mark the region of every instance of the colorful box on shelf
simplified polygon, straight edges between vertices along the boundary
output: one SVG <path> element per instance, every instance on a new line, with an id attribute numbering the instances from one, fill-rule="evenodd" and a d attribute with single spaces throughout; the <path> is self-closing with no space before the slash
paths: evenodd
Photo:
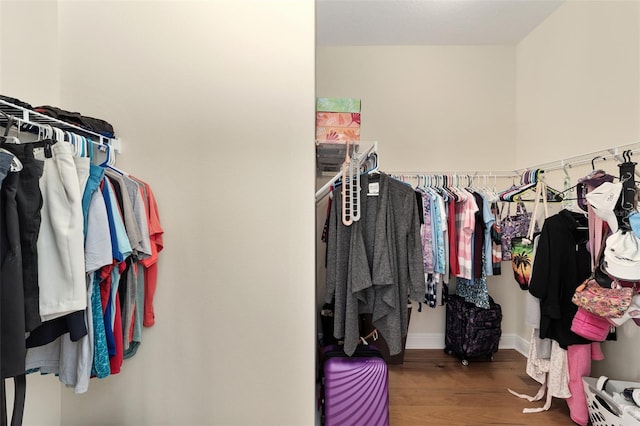
<path id="1" fill-rule="evenodd" d="M 350 113 L 328 112 L 316 112 L 316 127 L 329 127 L 352 128 L 360 128 L 360 113 Z"/>
<path id="2" fill-rule="evenodd" d="M 316 112 L 333 112 L 356 113 L 360 113 L 361 109 L 361 102 L 359 99 L 349 98 L 316 98 Z"/>
<path id="3" fill-rule="evenodd" d="M 344 143 L 347 141 L 360 141 L 360 110 L 361 104 L 359 99 L 347 98 L 317 98 L 316 111 L 316 140 L 327 143 Z"/>
<path id="4" fill-rule="evenodd" d="M 321 142 L 330 143 L 346 143 L 346 141 L 360 141 L 360 131 L 359 127 L 316 127 L 316 140 Z"/>

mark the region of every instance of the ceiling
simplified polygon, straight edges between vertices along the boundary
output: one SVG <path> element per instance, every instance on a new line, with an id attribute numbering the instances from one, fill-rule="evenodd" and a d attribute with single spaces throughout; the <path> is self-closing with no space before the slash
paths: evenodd
<path id="1" fill-rule="evenodd" d="M 519 42 L 559 7 L 565 1 L 557 0 L 316 0 L 316 45 L 321 46 L 364 45 L 484 45 L 489 44 L 514 45 Z"/>

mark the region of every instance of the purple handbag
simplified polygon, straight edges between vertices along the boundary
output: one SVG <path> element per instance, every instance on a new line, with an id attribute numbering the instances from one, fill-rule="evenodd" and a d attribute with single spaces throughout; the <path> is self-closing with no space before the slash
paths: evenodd
<path id="1" fill-rule="evenodd" d="M 531 213 L 528 213 L 524 204 L 522 201 L 518 202 L 515 215 L 510 215 L 510 203 L 508 206 L 506 216 L 501 220 L 502 240 L 502 261 L 511 261 L 512 254 L 511 239 L 517 237 L 523 237 L 528 235 L 531 218 Z M 502 205 L 501 214 L 504 209 L 504 202 Z"/>

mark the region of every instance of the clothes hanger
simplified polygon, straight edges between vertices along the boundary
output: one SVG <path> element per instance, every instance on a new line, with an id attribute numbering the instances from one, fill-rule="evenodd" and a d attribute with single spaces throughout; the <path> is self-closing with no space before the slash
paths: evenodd
<path id="1" fill-rule="evenodd" d="M 115 165 L 115 156 L 112 151 L 113 149 L 111 145 L 107 144 L 102 144 L 98 143 L 98 149 L 106 153 L 105 158 L 103 162 L 98 165 L 106 170 L 110 170 L 122 176 L 128 176 L 127 173 L 119 169 Z"/>
<path id="2" fill-rule="evenodd" d="M 350 226 L 354 221 L 357 214 L 358 220 L 360 208 L 359 203 L 359 172 L 353 173 L 353 164 L 356 164 L 351 159 L 349 150 L 350 148 L 350 141 L 346 141 L 345 159 L 341 167 L 342 171 L 342 221 L 345 226 Z"/>
<path id="3" fill-rule="evenodd" d="M 466 201 L 468 197 L 471 194 L 467 191 L 463 190 L 460 186 L 460 179 L 459 181 L 460 176 L 456 174 L 451 175 L 452 184 L 450 188 L 454 193 L 458 195 L 458 201 Z"/>
<path id="4" fill-rule="evenodd" d="M 8 169 L 12 172 L 18 172 L 22 170 L 23 170 L 23 165 L 21 161 L 11 152 L 5 149 L 0 147 L 0 152 L 2 152 L 8 154 L 12 156 L 12 161 L 10 165 L 10 169 Z"/>
<path id="5" fill-rule="evenodd" d="M 445 202 L 448 202 L 452 197 L 450 193 L 444 188 L 444 176 L 442 175 L 436 175 L 436 184 L 435 188 L 437 193 L 442 197 Z"/>
<path id="6" fill-rule="evenodd" d="M 454 190 L 451 189 L 450 184 L 450 178 L 447 174 L 442 176 L 443 180 L 443 188 L 450 196 L 453 200 L 454 202 L 458 202 L 459 201 L 459 197 Z"/>
<path id="7" fill-rule="evenodd" d="M 597 156 L 592 158 L 591 163 L 592 167 L 592 171 L 587 175 L 580 181 L 584 181 L 592 179 L 600 175 L 604 176 L 608 174 L 602 169 L 595 169 L 595 161 L 599 159 L 606 161 L 606 158 L 603 156 Z M 575 189 L 579 186 L 581 182 L 578 183 L 562 191 L 562 195 L 569 191 Z M 567 174 L 566 169 L 564 174 Z M 616 178 L 612 176 L 614 179 Z"/>
<path id="8" fill-rule="evenodd" d="M 105 152 L 105 158 L 103 162 L 98 165 L 101 167 L 106 168 L 109 164 L 111 161 L 111 146 L 107 144 L 102 144 L 98 146 L 98 149 L 103 152 Z"/>
<path id="9" fill-rule="evenodd" d="M 367 174 L 371 175 L 380 173 L 378 163 L 378 156 L 376 152 L 371 152 L 367 157 L 362 163 L 361 169 L 363 174 Z"/>
<path id="10" fill-rule="evenodd" d="M 516 201 L 516 197 L 529 190 L 535 187 L 537 183 L 538 169 L 532 170 L 526 170 L 521 176 L 520 185 L 515 185 L 508 189 L 499 193 L 498 195 L 499 199 L 503 201 L 507 201 L 511 202 Z"/>
<path id="11" fill-rule="evenodd" d="M 563 191 L 559 191 L 551 187 L 545 183 L 543 178 L 544 170 L 540 169 L 534 169 L 527 172 L 523 180 L 525 183 L 523 187 L 517 188 L 512 192 L 500 197 L 501 200 L 512 201 L 535 201 L 531 199 L 524 199 L 520 196 L 525 192 L 536 188 L 538 182 L 543 182 L 545 195 L 547 202 L 561 202 L 565 199 Z M 512 198 L 509 200 L 505 198 Z"/>
<path id="12" fill-rule="evenodd" d="M 489 187 L 488 183 L 488 179 L 487 175 L 483 175 L 483 183 L 481 187 L 480 186 L 480 191 L 485 197 L 489 203 L 495 202 L 497 199 L 497 194 Z"/>
<path id="13" fill-rule="evenodd" d="M 9 136 L 10 128 L 15 125 L 19 135 L 20 128 L 18 124 L 18 120 L 12 115 L 8 115 L 4 113 L 1 114 L 6 117 L 7 117 L 7 121 L 3 136 L 0 137 L 0 144 L 6 143 L 10 143 L 19 144 L 20 142 L 18 136 Z"/>
<path id="14" fill-rule="evenodd" d="M 632 152 L 630 149 L 623 152 L 623 158 L 624 162 L 618 165 L 620 169 L 620 181 L 623 185 L 622 202 L 621 208 L 627 212 L 634 210 L 636 193 L 635 180 L 635 166 L 638 164 L 631 160 Z"/>

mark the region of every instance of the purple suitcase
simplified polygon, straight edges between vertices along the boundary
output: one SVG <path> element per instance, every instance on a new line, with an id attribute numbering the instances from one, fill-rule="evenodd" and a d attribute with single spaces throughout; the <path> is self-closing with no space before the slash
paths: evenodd
<path id="1" fill-rule="evenodd" d="M 372 346 L 359 346 L 352 357 L 348 357 L 343 351 L 341 347 L 334 346 L 324 352 L 324 417 L 326 426 L 364 425 L 371 426 L 389 426 L 388 397 L 388 374 L 387 365 L 380 352 Z"/>

